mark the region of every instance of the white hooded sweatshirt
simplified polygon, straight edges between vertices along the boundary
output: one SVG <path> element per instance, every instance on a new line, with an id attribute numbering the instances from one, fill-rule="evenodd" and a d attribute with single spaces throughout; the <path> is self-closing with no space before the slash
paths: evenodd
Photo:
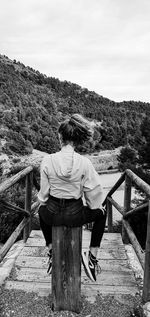
<path id="1" fill-rule="evenodd" d="M 59 198 L 72 199 L 70 198 L 78 199 L 84 195 L 85 200 L 87 205 L 92 209 L 101 208 L 103 199 L 103 193 L 102 186 L 100 182 L 100 177 L 94 168 L 90 160 L 74 151 L 74 149 L 71 145 L 67 145 L 62 147 L 61 151 L 53 154 L 47 155 L 44 158 L 41 165 L 41 173 L 40 190 L 38 194 L 38 198 L 41 204 L 45 204 L 49 197 L 49 195 Z"/>

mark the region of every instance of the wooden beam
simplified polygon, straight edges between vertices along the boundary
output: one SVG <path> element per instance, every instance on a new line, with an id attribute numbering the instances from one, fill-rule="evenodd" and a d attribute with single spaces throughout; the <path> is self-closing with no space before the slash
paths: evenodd
<path id="1" fill-rule="evenodd" d="M 125 228 L 129 237 L 130 241 L 132 244 L 139 260 L 143 269 L 144 269 L 144 264 L 145 262 L 144 257 L 145 259 L 143 251 L 133 231 L 130 225 L 127 220 L 125 220 L 123 219 L 122 221 Z"/>
<path id="2" fill-rule="evenodd" d="M 25 225 L 29 222 L 29 218 L 24 218 L 18 226 L 13 232 L 9 238 L 3 246 L 0 251 L 0 263 L 1 261 L 4 257 L 15 242 L 18 237 L 23 229 L 24 229 Z M 34 209 L 39 206 L 39 202 L 36 202 L 32 204 L 31 209 L 31 216 L 34 216 L 35 212 Z"/>
<path id="3" fill-rule="evenodd" d="M 111 232 L 109 233 L 113 232 L 113 221 L 112 208 L 112 204 L 110 200 L 108 199 L 110 198 L 107 198 L 106 207 L 108 218 L 108 232 Z"/>
<path id="4" fill-rule="evenodd" d="M 26 215 L 26 216 L 30 216 L 30 215 L 29 211 L 28 211 L 17 206 L 15 206 L 9 203 L 4 201 L 5 200 L 0 200 L 0 207 L 3 211 L 3 209 L 11 212 L 22 213 Z"/>
<path id="5" fill-rule="evenodd" d="M 130 170 L 128 168 L 126 171 L 126 175 L 128 175 L 128 176 L 132 181 L 135 184 L 144 192 L 148 195 L 149 198 L 150 196 L 150 185 L 149 185 L 139 177 Z"/>
<path id="6" fill-rule="evenodd" d="M 31 208 L 32 193 L 33 177 L 33 171 L 30 172 L 30 173 L 26 175 L 26 186 L 25 203 L 25 208 L 28 212 L 29 210 L 30 215 L 31 216 Z M 26 241 L 28 239 L 31 229 L 31 217 L 30 217 L 30 219 L 28 223 L 27 224 L 24 229 L 23 236 L 24 241 Z"/>
<path id="7" fill-rule="evenodd" d="M 13 232 L 7 241 L 1 249 L 0 252 L 0 263 L 8 251 L 12 246 L 15 242 L 17 238 L 25 226 L 29 221 L 29 218 L 24 218 L 21 222 Z"/>
<path id="8" fill-rule="evenodd" d="M 112 197 L 107 197 L 107 201 L 108 199 L 114 207 L 123 215 L 124 213 L 124 208 L 117 203 Z"/>
<path id="9" fill-rule="evenodd" d="M 102 205 L 104 206 L 106 203 L 107 196 L 108 197 L 112 196 L 112 195 L 120 186 L 124 181 L 125 179 L 125 172 L 124 172 L 119 179 L 111 189 L 107 195 Z"/>
<path id="10" fill-rule="evenodd" d="M 146 245 L 145 262 L 144 276 L 143 291 L 143 301 L 146 302 L 150 301 L 150 199 L 149 201 L 149 207 L 148 214 L 147 231 Z"/>
<path id="11" fill-rule="evenodd" d="M 80 227 L 69 228 L 69 227 L 62 226 L 60 227 L 52 227 L 52 248 L 53 252 L 52 271 L 52 309 L 57 311 L 62 310 L 75 311 L 73 312 L 79 313 L 81 308 L 81 261 L 82 239 L 82 228 Z"/>
<path id="12" fill-rule="evenodd" d="M 4 192 L 6 190 L 19 181 L 23 178 L 33 170 L 33 167 L 31 166 L 29 166 L 10 178 L 6 179 L 4 182 L 3 181 L 1 185 L 0 183 L 0 193 Z"/>
<path id="13" fill-rule="evenodd" d="M 132 183 L 131 178 L 127 175 L 125 175 L 125 180 L 124 197 L 124 214 L 130 210 L 131 198 L 131 189 Z M 125 229 L 123 225 L 122 226 L 122 239 L 125 244 L 128 244 L 129 240 L 128 241 L 128 236 Z"/>
<path id="14" fill-rule="evenodd" d="M 123 217 L 125 219 L 129 219 L 127 218 L 138 213 L 139 211 L 140 213 L 143 209 L 144 208 L 148 207 L 148 202 L 147 202 L 143 204 L 137 207 L 136 207 L 133 209 L 127 212 Z"/>

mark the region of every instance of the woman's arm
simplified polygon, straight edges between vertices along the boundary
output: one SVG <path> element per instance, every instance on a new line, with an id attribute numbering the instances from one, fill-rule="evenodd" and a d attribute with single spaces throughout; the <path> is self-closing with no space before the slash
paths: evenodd
<path id="1" fill-rule="evenodd" d="M 103 195 L 103 191 L 101 186 L 100 185 L 98 186 L 93 189 L 89 191 L 84 192 L 84 195 L 87 206 L 91 209 L 95 209 L 99 208 L 102 209 Z"/>
<path id="2" fill-rule="evenodd" d="M 89 159 L 87 159 L 86 162 L 85 174 L 83 188 L 84 195 L 86 202 L 87 206 L 92 209 L 102 208 L 103 196 L 103 190 L 102 185 L 100 181 L 100 177 L 96 171 L 93 165 Z"/>
<path id="3" fill-rule="evenodd" d="M 47 201 L 49 197 L 50 191 L 50 186 L 48 178 L 47 170 L 45 162 L 45 160 L 44 158 L 41 165 L 40 176 L 40 190 L 38 194 L 38 199 L 42 205 L 46 204 Z"/>

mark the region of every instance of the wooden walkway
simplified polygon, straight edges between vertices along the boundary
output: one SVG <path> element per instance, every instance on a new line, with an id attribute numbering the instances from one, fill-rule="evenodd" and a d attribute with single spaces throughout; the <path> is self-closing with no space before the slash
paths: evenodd
<path id="1" fill-rule="evenodd" d="M 104 233 L 102 243 L 98 255 L 99 261 L 102 271 L 100 275 L 98 275 L 96 282 L 92 282 L 86 275 L 82 265 L 82 275 L 81 279 L 82 283 L 81 290 L 82 294 L 85 295 L 88 300 L 94 301 L 97 294 L 111 294 L 115 295 L 120 294 L 130 294 L 134 295 L 139 291 L 135 280 L 133 271 L 131 270 L 121 237 L 120 233 Z M 47 249 L 45 245 L 44 239 L 41 231 L 32 231 L 25 245 L 16 260 L 10 276 L 5 282 L 5 289 L 18 289 L 26 291 L 36 292 L 41 296 L 48 296 L 51 292 L 51 277 L 47 275 L 47 265 L 48 261 L 47 254 Z M 90 231 L 86 230 L 83 230 L 83 239 L 82 248 L 87 251 L 90 239 Z"/>

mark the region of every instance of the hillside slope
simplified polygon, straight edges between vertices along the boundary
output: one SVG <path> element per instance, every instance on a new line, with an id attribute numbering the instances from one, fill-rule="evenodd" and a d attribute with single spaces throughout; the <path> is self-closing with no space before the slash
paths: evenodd
<path id="1" fill-rule="evenodd" d="M 31 153 L 33 148 L 50 153 L 54 152 L 58 149 L 57 128 L 60 122 L 68 115 L 78 112 L 92 120 L 102 121 L 102 127 L 96 126 L 94 137 L 94 142 L 85 146 L 84 148 L 79 150 L 90 152 L 97 151 L 101 149 L 112 149 L 126 144 L 127 138 L 133 144 L 139 140 L 140 136 L 139 127 L 143 118 L 150 114 L 150 103 L 136 102 L 132 101 L 128 102 L 117 103 L 79 86 L 79 85 L 57 79 L 52 77 L 48 77 L 19 62 L 10 60 L 8 57 L 0 55 L 0 150 L 10 155 L 13 153 L 26 154 Z"/>

